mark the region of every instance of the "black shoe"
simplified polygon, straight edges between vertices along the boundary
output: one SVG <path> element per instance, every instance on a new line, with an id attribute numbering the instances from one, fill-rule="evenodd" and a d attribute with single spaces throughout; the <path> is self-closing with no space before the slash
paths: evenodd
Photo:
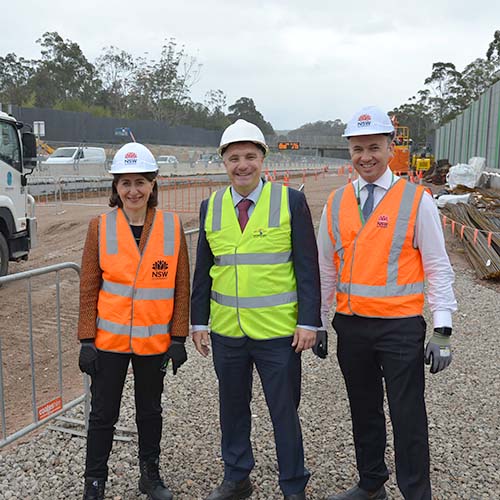
<path id="1" fill-rule="evenodd" d="M 83 500 L 104 500 L 105 483 L 105 479 L 93 478 L 89 478 L 91 477 L 85 479 L 84 491 L 83 496 Z"/>
<path id="2" fill-rule="evenodd" d="M 302 492 L 290 495 L 286 495 L 284 496 L 284 500 L 306 500 L 306 498 L 305 491 L 302 491 Z"/>
<path id="3" fill-rule="evenodd" d="M 253 491 L 253 487 L 249 478 L 239 481 L 234 481 L 224 480 L 221 485 L 216 488 L 205 500 L 239 500 L 249 498 Z"/>
<path id="4" fill-rule="evenodd" d="M 386 491 L 384 485 L 375 492 L 369 492 L 363 489 L 356 485 L 352 488 L 344 492 L 334 495 L 328 496 L 326 500 L 386 500 L 388 499 Z"/>
<path id="5" fill-rule="evenodd" d="M 142 493 L 147 494 L 150 500 L 173 500 L 173 494 L 164 484 L 159 474 L 159 460 L 157 459 L 145 461 L 140 459 L 140 467 L 141 475 L 139 481 L 139 489 Z"/>

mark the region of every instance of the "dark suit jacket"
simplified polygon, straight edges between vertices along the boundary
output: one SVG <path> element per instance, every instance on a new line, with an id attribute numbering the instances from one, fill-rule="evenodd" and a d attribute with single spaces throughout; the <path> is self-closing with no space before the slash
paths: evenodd
<path id="1" fill-rule="evenodd" d="M 304 194 L 288 187 L 289 195 L 289 205 L 291 216 L 292 259 L 297 281 L 298 309 L 298 317 L 297 324 L 311 326 L 321 326 L 320 313 L 321 297 L 317 245 L 310 211 Z M 193 281 L 191 303 L 191 325 L 208 325 L 210 314 L 210 297 L 212 281 L 209 275 L 210 268 L 213 264 L 213 255 L 207 240 L 204 227 L 208 203 L 208 198 L 201 203 L 200 210 L 200 229 L 197 250 L 196 264 Z"/>

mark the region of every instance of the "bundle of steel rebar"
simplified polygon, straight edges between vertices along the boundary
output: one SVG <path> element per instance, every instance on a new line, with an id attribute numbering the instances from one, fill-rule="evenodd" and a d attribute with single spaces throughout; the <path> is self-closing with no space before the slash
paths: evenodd
<path id="1" fill-rule="evenodd" d="M 449 219 L 449 223 L 453 229 L 456 236 L 460 237 L 464 247 L 467 256 L 478 277 L 482 279 L 500 279 L 500 213 L 493 211 L 481 211 L 477 208 L 471 205 L 462 203 L 456 204 L 448 204 L 440 211 Z"/>
<path id="2" fill-rule="evenodd" d="M 469 204 L 481 209 L 492 211 L 499 211 L 498 215 L 500 218 L 500 192 L 496 189 L 476 187 L 472 188 L 462 185 L 458 185 L 450 192 L 453 194 L 460 194 L 471 193 Z"/>

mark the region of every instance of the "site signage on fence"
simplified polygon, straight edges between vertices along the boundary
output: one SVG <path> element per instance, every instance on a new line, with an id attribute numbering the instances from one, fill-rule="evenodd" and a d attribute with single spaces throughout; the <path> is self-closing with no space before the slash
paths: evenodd
<path id="1" fill-rule="evenodd" d="M 54 399 L 37 408 L 38 417 L 38 421 L 42 420 L 62 409 L 62 400 L 61 396 Z"/>

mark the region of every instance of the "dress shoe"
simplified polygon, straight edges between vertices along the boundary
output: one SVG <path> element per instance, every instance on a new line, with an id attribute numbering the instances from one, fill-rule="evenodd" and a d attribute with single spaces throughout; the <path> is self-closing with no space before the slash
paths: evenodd
<path id="1" fill-rule="evenodd" d="M 284 500 L 306 500 L 306 496 L 304 491 L 290 495 L 286 495 L 284 496 Z"/>
<path id="2" fill-rule="evenodd" d="M 248 498 L 252 493 L 253 487 L 249 478 L 239 481 L 234 481 L 224 480 L 221 485 L 216 488 L 205 500 L 239 500 Z"/>
<path id="3" fill-rule="evenodd" d="M 387 500 L 387 496 L 386 491 L 384 485 L 375 492 L 369 492 L 363 489 L 356 485 L 350 489 L 344 492 L 334 495 L 328 496 L 326 500 Z"/>

